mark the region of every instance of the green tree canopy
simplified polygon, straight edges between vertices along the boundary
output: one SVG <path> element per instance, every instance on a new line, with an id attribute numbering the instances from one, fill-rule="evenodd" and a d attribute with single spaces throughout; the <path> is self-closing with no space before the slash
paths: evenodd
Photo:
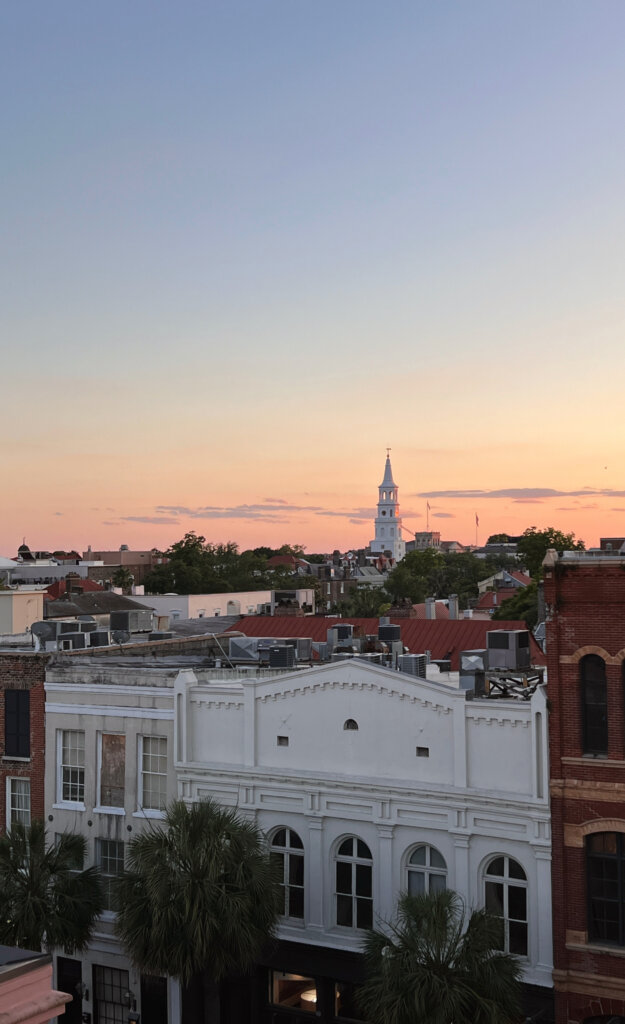
<path id="1" fill-rule="evenodd" d="M 519 1019 L 521 965 L 515 957 L 498 949 L 501 943 L 501 921 L 482 910 L 473 911 L 466 925 L 460 897 L 450 889 L 431 894 L 407 895 L 400 897 L 396 922 L 389 924 L 389 934 L 372 930 L 365 941 L 367 980 L 360 991 L 359 1000 L 369 1024 L 507 1024 Z"/>
<path id="2" fill-rule="evenodd" d="M 533 630 L 538 620 L 538 583 L 534 581 L 528 586 L 516 589 L 513 596 L 504 601 L 497 607 L 492 616 L 493 620 L 505 620 L 510 621 L 523 620 L 529 630 Z"/>
<path id="3" fill-rule="evenodd" d="M 171 592 L 180 593 L 215 593 L 283 588 L 291 588 L 302 585 L 302 579 L 296 580 L 289 567 L 268 568 L 267 561 L 275 554 L 286 554 L 303 558 L 303 548 L 299 545 L 285 545 L 279 549 L 263 547 L 240 552 L 237 545 L 233 542 L 214 544 L 206 541 L 205 537 L 190 531 L 164 553 L 167 563 L 156 567 L 145 578 L 146 592 L 158 594 Z"/>
<path id="4" fill-rule="evenodd" d="M 537 579 L 542 577 L 542 563 L 548 549 L 553 548 L 558 551 L 582 551 L 586 549 L 583 540 L 576 541 L 574 533 L 565 533 L 552 527 L 539 530 L 534 526 L 526 529 L 518 542 L 518 551 L 519 557 L 530 574 Z"/>
<path id="5" fill-rule="evenodd" d="M 54 843 L 48 844 L 43 822 L 35 821 L 29 826 L 14 822 L 10 832 L 0 837 L 0 942 L 6 945 L 38 950 L 60 946 L 68 952 L 82 951 L 87 947 L 97 919 L 104 907 L 103 891 L 98 870 L 94 868 L 82 869 L 87 847 L 86 840 L 80 835 L 65 833 Z"/>
<path id="6" fill-rule="evenodd" d="M 461 609 L 467 607 L 470 599 L 478 594 L 478 582 L 502 568 L 502 560 L 498 558 L 479 558 L 471 552 L 444 553 L 432 547 L 424 550 L 409 552 L 389 575 L 385 587 L 394 601 L 423 602 L 426 597 L 445 598 L 457 593 Z M 504 558 L 504 564 L 508 564 L 510 559 Z"/>
<path id="7" fill-rule="evenodd" d="M 189 807 L 180 801 L 170 805 L 163 823 L 130 840 L 125 871 L 118 881 L 116 931 L 127 954 L 140 969 L 148 973 L 174 975 L 186 984 L 193 978 L 206 973 L 214 983 L 229 974 L 242 972 L 251 967 L 268 937 L 273 933 L 279 907 L 279 886 L 260 831 L 253 824 L 238 817 L 235 812 L 208 800 Z"/>

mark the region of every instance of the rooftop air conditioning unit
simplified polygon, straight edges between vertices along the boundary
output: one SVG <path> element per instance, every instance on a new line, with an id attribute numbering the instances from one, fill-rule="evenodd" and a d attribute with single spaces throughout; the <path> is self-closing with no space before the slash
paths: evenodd
<path id="1" fill-rule="evenodd" d="M 425 654 L 401 654 L 398 659 L 398 667 L 400 671 L 422 679 L 426 679 L 426 673 L 427 659 Z"/>
<path id="2" fill-rule="evenodd" d="M 487 633 L 488 661 L 489 668 L 494 669 L 514 671 L 521 671 L 529 668 L 531 664 L 529 630 L 492 630 Z"/>
<path id="3" fill-rule="evenodd" d="M 271 647 L 269 651 L 268 663 L 270 668 L 291 668 L 295 666 L 296 648 L 285 644 Z"/>
<path id="4" fill-rule="evenodd" d="M 353 631 L 354 629 L 353 624 L 346 623 L 344 624 L 336 625 L 333 629 L 337 641 L 350 640 L 353 636 Z"/>
<path id="5" fill-rule="evenodd" d="M 401 629 L 400 625 L 392 624 L 379 625 L 378 636 L 379 640 L 386 643 L 390 643 L 401 640 Z"/>
<path id="6" fill-rule="evenodd" d="M 95 629 L 89 635 L 89 645 L 92 647 L 102 647 L 110 645 L 110 635 L 108 631 Z"/>

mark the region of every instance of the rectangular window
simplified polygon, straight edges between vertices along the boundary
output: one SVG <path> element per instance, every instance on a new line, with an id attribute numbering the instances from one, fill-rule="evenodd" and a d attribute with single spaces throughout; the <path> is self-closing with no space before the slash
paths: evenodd
<path id="1" fill-rule="evenodd" d="M 101 734 L 101 753 L 99 802 L 101 807 L 123 807 L 125 792 L 125 736 L 114 734 Z"/>
<path id="2" fill-rule="evenodd" d="M 26 826 L 30 826 L 31 818 L 30 779 L 18 778 L 7 778 L 7 829 L 16 823 L 20 823 Z"/>
<path id="3" fill-rule="evenodd" d="M 141 805 L 144 810 L 165 810 L 167 797 L 167 737 L 143 736 L 141 740 Z"/>
<path id="4" fill-rule="evenodd" d="M 26 758 L 30 757 L 30 692 L 26 690 L 5 690 L 5 756 L 22 757 Z"/>
<path id="5" fill-rule="evenodd" d="M 60 785 L 60 797 L 62 801 L 84 803 L 85 761 L 85 735 L 83 731 L 71 730 L 64 730 L 61 734 Z"/>
<path id="6" fill-rule="evenodd" d="M 120 841 L 104 839 L 96 839 L 96 848 L 97 863 L 101 873 L 105 902 L 105 910 L 115 911 L 115 899 L 114 880 L 122 873 L 124 866 L 124 844 Z"/>
<path id="7" fill-rule="evenodd" d="M 129 1008 L 127 995 L 130 991 L 128 971 L 97 965 L 93 966 L 94 1010 L 94 1020 L 99 1024 L 121 1024 L 128 1019 Z"/>

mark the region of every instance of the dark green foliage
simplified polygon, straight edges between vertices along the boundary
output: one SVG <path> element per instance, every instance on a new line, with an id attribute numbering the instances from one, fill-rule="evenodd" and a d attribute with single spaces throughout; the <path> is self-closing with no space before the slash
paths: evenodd
<path id="1" fill-rule="evenodd" d="M 18 823 L 12 825 L 11 832 L 0 837 L 0 943 L 35 950 L 59 946 L 69 953 L 85 950 L 96 922 L 104 906 L 102 888 L 99 873 L 95 868 L 82 869 L 87 843 L 82 836 L 64 832 L 56 844 L 48 844 L 43 822 L 36 821 L 27 827 Z"/>
<path id="2" fill-rule="evenodd" d="M 527 586 L 516 590 L 514 595 L 501 603 L 494 612 L 492 618 L 496 620 L 516 621 L 523 620 L 529 629 L 533 630 L 538 621 L 538 583 L 534 581 Z"/>
<path id="3" fill-rule="evenodd" d="M 336 610 L 344 616 L 365 617 L 376 617 L 387 613 L 390 608 L 390 599 L 385 589 L 368 585 L 351 588 L 345 596 L 336 606 Z"/>
<path id="4" fill-rule="evenodd" d="M 465 918 L 460 897 L 449 889 L 435 894 L 403 895 L 399 901 L 397 919 L 390 927 L 390 935 L 372 931 L 365 941 L 367 980 L 360 991 L 359 1000 L 369 1024 L 510 1024 L 519 1018 L 519 1007 L 521 966 L 516 958 L 497 949 L 501 941 L 501 921 L 480 910 L 472 912 L 465 930 Z"/>
<path id="5" fill-rule="evenodd" d="M 303 548 L 298 545 L 284 545 L 280 550 L 263 547 L 240 552 L 237 545 L 232 542 L 213 544 L 191 531 L 181 540 L 173 544 L 164 554 L 168 560 L 166 564 L 158 566 L 145 576 L 145 584 L 147 593 L 219 593 L 300 587 L 307 584 L 300 578 L 294 578 L 289 567 L 267 568 L 267 560 L 275 554 L 285 554 L 303 558 Z"/>
<path id="6" fill-rule="evenodd" d="M 178 801 L 167 810 L 165 822 L 134 838 L 129 844 L 125 871 L 117 885 L 118 914 L 115 928 L 128 955 L 143 972 L 178 976 L 185 985 L 193 977 L 204 973 L 214 982 L 229 974 L 244 972 L 252 966 L 275 926 L 279 903 L 279 886 L 261 834 L 254 825 L 237 817 L 235 812 L 208 801 L 190 807 Z"/>
<path id="7" fill-rule="evenodd" d="M 423 602 L 426 597 L 445 598 L 457 593 L 461 609 L 467 607 L 470 599 L 478 594 L 478 582 L 511 563 L 507 556 L 481 559 L 470 552 L 445 554 L 431 547 L 422 551 L 409 552 L 390 574 L 385 586 L 394 601 Z"/>
<path id="8" fill-rule="evenodd" d="M 575 533 L 566 534 L 561 531 L 551 527 L 541 530 L 533 526 L 524 531 L 518 543 L 518 549 L 519 559 L 533 577 L 538 579 L 542 577 L 542 563 L 548 549 L 553 548 L 558 551 L 585 551 L 585 545 L 583 541 L 575 541 Z"/>
<path id="9" fill-rule="evenodd" d="M 112 575 L 112 582 L 115 587 L 119 587 L 124 591 L 130 591 L 131 588 L 134 581 L 134 577 L 130 571 L 124 566 L 120 566 Z"/>

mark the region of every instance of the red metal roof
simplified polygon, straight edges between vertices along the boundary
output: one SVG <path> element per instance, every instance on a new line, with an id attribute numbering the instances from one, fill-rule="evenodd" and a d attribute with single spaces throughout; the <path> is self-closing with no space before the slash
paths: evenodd
<path id="1" fill-rule="evenodd" d="M 76 589 L 85 592 L 102 591 L 104 588 L 99 584 L 89 579 L 74 578 L 71 583 Z M 55 600 L 62 596 L 67 590 L 67 579 L 62 579 L 47 587 L 45 592 L 51 599 Z"/>
<path id="2" fill-rule="evenodd" d="M 500 621 L 464 619 L 450 620 L 427 620 L 390 617 L 392 622 L 401 626 L 401 640 L 411 653 L 423 653 L 429 649 L 434 660 L 450 657 L 452 670 L 459 670 L 459 655 L 461 651 L 486 648 L 486 632 L 496 629 L 526 629 L 522 621 Z M 249 616 L 241 619 L 227 631 L 241 632 L 248 636 L 271 637 L 309 637 L 316 641 L 326 641 L 328 629 L 335 625 L 351 623 L 358 635 L 377 634 L 379 625 L 378 618 L 337 618 L 321 616 Z M 545 656 L 530 633 L 530 641 L 533 665 L 545 665 Z"/>
<path id="3" fill-rule="evenodd" d="M 445 620 L 449 619 L 449 610 L 447 606 L 441 602 L 437 601 L 435 603 L 435 618 Z M 416 613 L 416 618 L 421 619 L 427 619 L 426 608 L 426 603 L 419 603 L 412 606 Z"/>

